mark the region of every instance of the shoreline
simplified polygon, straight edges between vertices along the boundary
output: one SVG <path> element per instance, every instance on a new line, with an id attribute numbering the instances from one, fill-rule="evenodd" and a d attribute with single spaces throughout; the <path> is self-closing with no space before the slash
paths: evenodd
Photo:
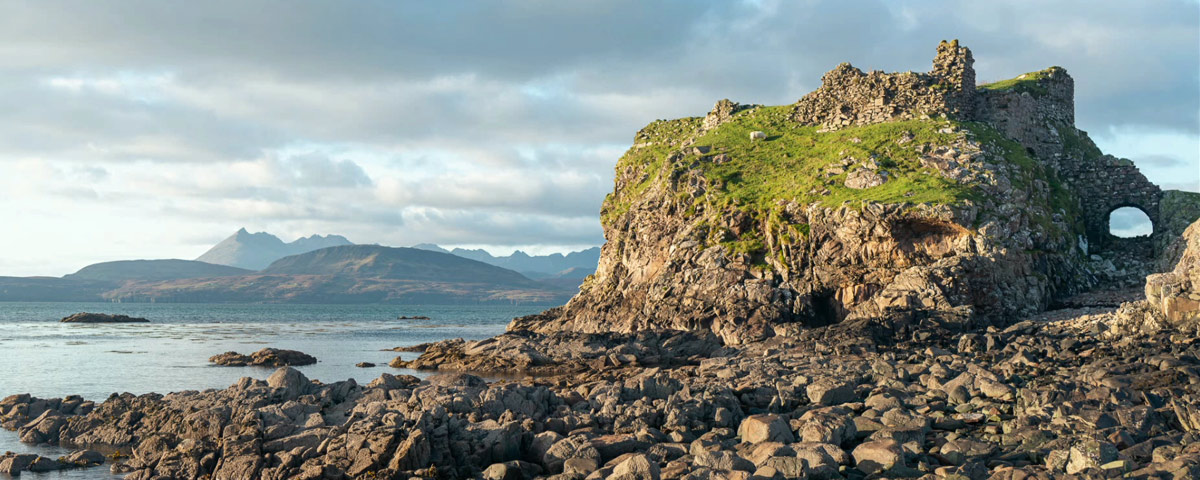
<path id="1" fill-rule="evenodd" d="M 349 380 L 320 385 L 292 368 L 280 368 L 266 381 L 245 378 L 226 389 L 111 397 L 84 415 L 41 412 L 20 428 L 22 436 L 118 449 L 131 457 L 115 471 L 131 471 L 130 480 L 158 476 L 184 478 L 394 478 L 680 478 L 701 473 L 709 478 L 761 478 L 807 476 L 813 478 L 920 477 L 926 475 L 1002 478 L 1131 473 L 1136 477 L 1200 472 L 1200 436 L 1187 419 L 1200 410 L 1200 345 L 1164 334 L 1114 335 L 1115 308 L 1083 308 L 1002 326 L 971 328 L 929 319 L 896 326 L 840 324 L 744 345 L 725 346 L 710 332 L 644 332 L 636 334 L 508 333 L 476 342 L 434 342 L 412 366 L 538 373 L 488 382 L 473 373 L 435 372 L 424 379 L 386 373 L 364 385 Z M 14 405 L 29 404 L 4 400 L 0 413 L 10 427 Z"/>

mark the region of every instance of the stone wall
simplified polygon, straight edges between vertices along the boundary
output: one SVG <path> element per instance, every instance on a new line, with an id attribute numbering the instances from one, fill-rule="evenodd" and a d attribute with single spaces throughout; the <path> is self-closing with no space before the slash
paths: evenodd
<path id="1" fill-rule="evenodd" d="M 1155 255 L 1154 239 L 1140 239 L 1116 244 L 1117 238 L 1109 233 L 1108 215 L 1117 208 L 1131 206 L 1145 211 L 1158 230 L 1161 191 L 1128 160 L 1100 154 L 1085 133 L 1075 129 L 1074 81 L 1064 68 L 1054 67 L 1017 77 L 1010 88 L 976 87 L 972 52 L 955 41 L 938 44 L 932 72 L 865 73 L 845 62 L 824 75 L 821 88 L 801 98 L 793 110 L 793 118 L 801 123 L 834 130 L 844 127 L 942 115 L 958 120 L 988 123 L 1006 136 L 1018 142 L 1040 161 L 1050 167 L 1060 181 L 1076 194 L 1091 252 L 1103 252 L 1109 249 Z"/>
<path id="2" fill-rule="evenodd" d="M 876 71 L 865 73 L 847 63 L 840 64 L 822 77 L 822 87 L 804 96 L 796 105 L 792 117 L 800 123 L 818 125 L 830 130 L 853 125 L 863 125 L 943 114 L 961 118 L 972 116 L 977 102 L 974 81 L 973 58 L 969 49 L 959 46 L 957 40 L 939 44 L 933 73 L 887 73 Z"/>
<path id="3" fill-rule="evenodd" d="M 979 89 L 979 103 L 974 120 L 989 123 L 1002 133 L 1030 149 L 1041 159 L 1048 160 L 1057 167 L 1057 160 L 1062 155 L 1063 139 L 1059 130 L 1063 128 L 1074 128 L 1074 81 L 1062 67 L 1052 67 L 1036 74 L 1040 75 L 1036 82 L 1037 92 L 1032 93 L 1026 90 L 999 90 Z"/>
<path id="4" fill-rule="evenodd" d="M 1160 218 L 1159 204 L 1162 194 L 1160 188 L 1147 180 L 1130 160 L 1105 155 L 1098 160 L 1075 166 L 1075 171 L 1070 174 L 1071 183 L 1084 206 L 1085 223 L 1088 239 L 1093 252 L 1103 252 L 1117 245 L 1119 239 L 1109 233 L 1109 216 L 1114 210 L 1124 207 L 1134 207 L 1144 211 L 1155 227 L 1155 232 L 1159 232 Z M 1147 258 L 1155 254 L 1151 237 L 1138 239 L 1146 244 L 1137 250 Z M 1127 247 L 1122 247 L 1121 251 L 1129 251 Z"/>

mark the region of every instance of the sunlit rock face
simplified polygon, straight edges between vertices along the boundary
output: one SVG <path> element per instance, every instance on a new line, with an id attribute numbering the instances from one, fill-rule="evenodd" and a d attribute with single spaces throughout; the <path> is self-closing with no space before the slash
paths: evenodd
<path id="1" fill-rule="evenodd" d="M 932 317 L 975 323 L 999 322 L 1045 308 L 1053 299 L 1087 289 L 1096 281 L 1088 257 L 1115 245 L 1107 228 L 1107 215 L 1117 205 L 1137 205 L 1157 223 L 1159 191 L 1129 161 L 1104 155 L 1074 123 L 1073 81 L 1063 68 L 1055 67 L 976 87 L 971 51 L 955 42 L 942 42 L 930 73 L 866 73 L 845 63 L 824 75 L 822 87 L 790 105 L 772 107 L 720 101 L 707 116 L 653 122 L 636 134 L 634 144 L 617 163 L 615 186 L 601 210 L 606 239 L 597 271 L 565 307 L 514 321 L 509 330 L 601 332 L 629 332 L 652 329 L 711 330 L 731 344 L 788 334 L 804 328 L 846 321 L 884 320 L 898 324 Z M 1150 258 L 1155 250 L 1147 238 L 1131 249 Z"/>

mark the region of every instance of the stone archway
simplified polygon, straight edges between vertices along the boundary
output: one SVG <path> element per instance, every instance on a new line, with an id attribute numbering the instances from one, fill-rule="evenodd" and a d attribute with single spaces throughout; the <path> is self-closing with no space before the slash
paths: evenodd
<path id="1" fill-rule="evenodd" d="M 1155 226 L 1149 215 L 1140 208 L 1136 206 L 1117 207 L 1108 214 L 1109 234 L 1119 238 L 1133 238 L 1149 236 L 1155 233 Z"/>
<path id="2" fill-rule="evenodd" d="M 1099 250 L 1107 254 L 1114 254 L 1124 257 L 1147 259 L 1153 258 L 1154 250 L 1153 237 L 1158 231 L 1158 219 L 1157 198 L 1155 198 L 1154 209 L 1151 210 L 1137 203 L 1131 202 L 1125 202 L 1115 203 L 1102 210 L 1104 212 L 1100 225 L 1089 225 L 1089 230 L 1093 230 L 1095 226 L 1100 226 L 1102 231 L 1091 235 L 1094 242 L 1098 236 L 1100 241 L 1094 244 L 1098 246 Z M 1150 223 L 1150 232 L 1144 235 L 1126 236 L 1119 236 L 1113 233 L 1111 229 L 1112 215 L 1119 210 L 1131 208 L 1141 212 Z"/>

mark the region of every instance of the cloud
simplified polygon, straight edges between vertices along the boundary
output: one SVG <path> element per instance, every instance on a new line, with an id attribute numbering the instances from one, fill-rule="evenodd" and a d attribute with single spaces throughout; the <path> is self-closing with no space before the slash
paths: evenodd
<path id="1" fill-rule="evenodd" d="M 1153 225 L 1146 213 L 1134 207 L 1125 207 L 1114 210 L 1110 215 L 1109 222 L 1110 232 L 1114 235 L 1121 237 L 1128 237 L 1150 235 L 1153 230 Z"/>
<path id="2" fill-rule="evenodd" d="M 613 166 L 639 128 L 656 119 L 703 115 L 721 97 L 745 103 L 789 104 L 818 86 L 822 74 L 844 60 L 866 70 L 928 71 L 937 41 L 956 37 L 974 50 L 980 80 L 996 80 L 1058 64 L 1075 76 L 1077 120 L 1107 152 L 1133 159 L 1153 181 L 1182 183 L 1200 173 L 1200 24 L 1200 4 L 1193 1 L 1151 0 L 1131 10 L 1125 2 L 1022 1 L 999 3 L 776 0 L 647 3 L 634 0 L 406 2 L 371 0 L 345 5 L 306 0 L 135 1 L 109 5 L 85 0 L 57 0 L 8 4 L 0 21 L 0 186 L 8 195 L 0 203 L 2 220 L 10 227 L 64 238 L 77 226 L 105 219 L 111 255 L 199 255 L 200 241 L 244 226 L 292 237 L 317 233 L 343 233 L 366 243 L 409 244 L 421 242 L 550 248 L 601 243 L 598 207 L 612 187 Z M 59 250 L 84 246 L 8 239 L 0 249 L 40 253 L 46 265 L 61 265 Z M 156 250 L 146 248 L 146 229 L 166 229 Z"/>
<path id="3" fill-rule="evenodd" d="M 295 185 L 326 187 L 350 187 L 371 186 L 373 182 L 365 172 L 357 163 L 347 159 L 335 160 L 319 154 L 312 153 L 308 154 L 292 156 L 280 161 L 275 162 L 275 167 L 281 170 L 281 175 L 289 177 Z"/>

